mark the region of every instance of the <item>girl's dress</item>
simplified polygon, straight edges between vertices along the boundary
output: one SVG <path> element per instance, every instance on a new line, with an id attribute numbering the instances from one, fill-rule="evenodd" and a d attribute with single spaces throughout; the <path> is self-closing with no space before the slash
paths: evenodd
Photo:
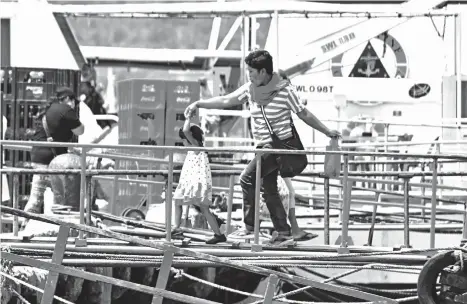
<path id="1" fill-rule="evenodd" d="M 174 199 L 177 204 L 182 205 L 192 205 L 190 204 L 205 206 L 210 206 L 212 202 L 212 178 L 207 152 L 199 152 L 189 151 L 186 158 L 182 169 L 179 183 L 174 194 Z"/>

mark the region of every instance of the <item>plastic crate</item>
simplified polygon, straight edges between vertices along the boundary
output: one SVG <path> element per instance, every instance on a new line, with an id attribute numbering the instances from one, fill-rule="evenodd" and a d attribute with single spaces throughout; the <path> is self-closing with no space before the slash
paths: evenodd
<path id="1" fill-rule="evenodd" d="M 80 80 L 80 71 L 67 70 L 27 68 L 2 67 L 0 74 L 1 77 L 0 82 L 3 100 L 2 101 L 2 113 L 7 118 L 8 124 L 6 135 L 6 139 L 23 140 L 31 140 L 37 126 L 37 122 L 34 118 L 59 86 L 65 86 L 77 92 Z M 28 167 L 30 164 L 30 152 L 24 151 L 10 151 L 5 148 L 5 161 L 8 166 L 21 167 Z M 20 175 L 19 180 L 19 196 L 29 195 L 32 179 L 32 175 Z"/>
<path id="2" fill-rule="evenodd" d="M 2 91 L 4 95 L 4 100 L 40 101 L 45 102 L 53 95 L 58 86 L 63 86 L 68 87 L 77 93 L 78 93 L 80 80 L 80 71 L 70 70 L 47 69 L 3 67 L 0 73 L 2 76 Z"/>
<path id="3" fill-rule="evenodd" d="M 161 106 L 165 109 L 166 91 L 166 86 L 164 81 L 151 79 L 127 79 L 129 80 L 124 80 L 117 83 L 117 97 L 119 101 L 119 109 L 123 109 L 133 107 L 135 107 L 139 110 L 152 110 L 157 109 Z"/>
<path id="4" fill-rule="evenodd" d="M 158 145 L 164 145 L 165 117 L 165 109 L 152 111 L 147 110 L 137 111 L 133 109 L 129 111 L 122 111 L 121 116 L 119 113 L 119 143 L 124 144 L 141 144 L 142 141 L 154 141 Z"/>
<path id="5" fill-rule="evenodd" d="M 166 85 L 167 95 L 167 108 L 178 109 L 184 109 L 190 104 L 200 99 L 200 86 L 198 82 L 174 81 L 168 81 Z"/>

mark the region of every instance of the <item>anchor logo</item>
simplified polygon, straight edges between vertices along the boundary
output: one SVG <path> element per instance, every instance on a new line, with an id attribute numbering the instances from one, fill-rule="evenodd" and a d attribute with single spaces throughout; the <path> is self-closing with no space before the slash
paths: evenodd
<path id="1" fill-rule="evenodd" d="M 336 56 L 332 60 L 331 72 L 334 77 L 352 77 L 375 78 L 406 78 L 408 75 L 408 62 L 407 57 L 400 43 L 393 37 L 386 32 L 368 41 L 360 55 L 350 52 Z M 379 55 L 375 50 L 374 46 L 379 47 Z M 381 48 L 381 41 L 383 44 Z"/>
<path id="2" fill-rule="evenodd" d="M 379 73 L 380 71 L 380 69 L 379 68 L 375 68 L 376 63 L 377 62 L 375 61 L 380 59 L 376 56 L 372 56 L 368 55 L 360 58 L 360 60 L 366 61 L 366 69 L 358 68 L 358 72 L 368 77 L 372 77 L 371 76 Z"/>

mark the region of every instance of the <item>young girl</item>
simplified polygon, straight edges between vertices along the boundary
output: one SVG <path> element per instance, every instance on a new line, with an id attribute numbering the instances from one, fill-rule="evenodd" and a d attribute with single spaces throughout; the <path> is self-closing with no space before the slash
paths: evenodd
<path id="1" fill-rule="evenodd" d="M 200 210 L 206 218 L 211 228 L 215 233 L 214 237 L 206 241 L 206 244 L 215 244 L 226 241 L 225 235 L 221 233 L 218 222 L 210 210 L 209 207 L 212 201 L 212 179 L 207 152 L 189 151 L 185 160 L 181 173 L 179 182 L 174 194 L 175 208 L 175 233 L 181 225 L 182 211 L 182 205 L 194 205 L 198 206 Z M 186 118 L 184 126 L 179 131 L 179 135 L 183 140 L 185 146 L 204 147 L 204 136 L 203 132 L 199 126 L 191 123 L 191 116 Z"/>

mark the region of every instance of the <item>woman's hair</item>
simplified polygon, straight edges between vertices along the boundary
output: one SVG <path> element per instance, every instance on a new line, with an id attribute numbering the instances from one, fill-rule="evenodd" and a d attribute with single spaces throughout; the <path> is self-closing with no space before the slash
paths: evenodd
<path id="1" fill-rule="evenodd" d="M 194 124 L 190 124 L 190 131 L 193 138 L 198 141 L 199 146 L 204 146 L 204 144 L 203 137 L 204 133 L 200 127 L 198 125 Z M 182 139 L 186 139 L 189 143 L 189 141 L 186 137 L 183 131 L 183 127 L 179 129 L 179 137 Z"/>

